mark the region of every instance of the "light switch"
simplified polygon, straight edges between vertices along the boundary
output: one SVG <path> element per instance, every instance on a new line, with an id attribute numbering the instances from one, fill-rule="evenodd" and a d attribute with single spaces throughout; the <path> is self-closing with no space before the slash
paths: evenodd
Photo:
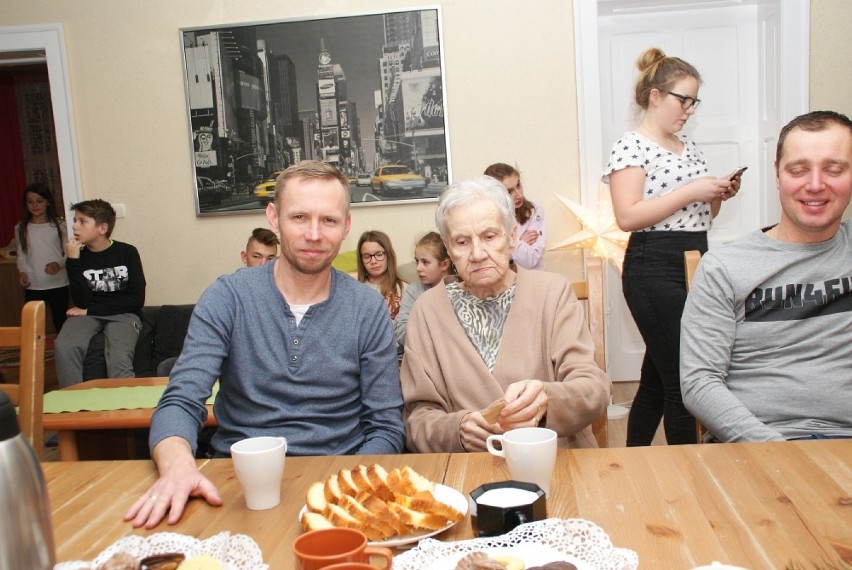
<path id="1" fill-rule="evenodd" d="M 126 216 L 126 211 L 125 206 L 124 204 L 116 203 L 118 204 L 113 204 L 113 207 L 116 213 L 116 217 L 119 218 L 125 218 Z"/>

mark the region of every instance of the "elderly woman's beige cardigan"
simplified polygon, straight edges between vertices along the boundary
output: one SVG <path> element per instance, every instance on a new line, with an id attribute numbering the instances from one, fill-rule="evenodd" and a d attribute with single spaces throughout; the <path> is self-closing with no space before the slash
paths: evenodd
<path id="1" fill-rule="evenodd" d="M 401 372 L 407 447 L 414 452 L 462 452 L 458 425 L 467 412 L 480 410 L 502 396 L 511 383 L 524 379 L 537 379 L 545 382 L 548 399 L 546 426 L 559 434 L 559 447 L 597 447 L 590 425 L 608 406 L 612 382 L 595 363 L 593 343 L 586 323 L 584 306 L 577 300 L 568 280 L 556 274 L 519 269 L 515 295 L 505 327 L 494 369 L 490 372 L 458 321 L 443 283 L 436 285 L 417 300 L 410 314 Z"/>

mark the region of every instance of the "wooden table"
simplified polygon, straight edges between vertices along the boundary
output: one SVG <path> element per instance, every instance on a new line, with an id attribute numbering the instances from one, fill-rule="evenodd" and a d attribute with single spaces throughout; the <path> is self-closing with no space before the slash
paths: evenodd
<path id="1" fill-rule="evenodd" d="M 852 562 L 852 440 L 827 440 L 752 444 L 727 444 L 560 451 L 548 506 L 549 517 L 583 517 L 603 527 L 615 545 L 636 550 L 641 568 L 687 569 L 716 560 L 753 569 L 782 568 L 793 561 L 807 569 Z M 344 467 L 378 462 L 389 469 L 406 463 L 434 481 L 442 482 L 467 494 L 481 483 L 503 480 L 508 474 L 504 461 L 482 454 L 411 454 L 392 456 L 287 458 L 280 506 L 267 511 L 247 511 L 230 459 L 200 462 L 202 471 L 218 486 L 226 505 L 215 509 L 198 500 L 191 502 L 181 521 L 172 528 L 163 523 L 153 531 L 135 530 L 119 520 L 122 514 L 157 477 L 150 461 L 43 463 L 51 499 L 58 561 L 89 559 L 123 535 L 173 531 L 204 538 L 225 530 L 249 534 L 258 542 L 271 569 L 292 569 L 291 543 L 300 532 L 297 520 L 308 484 Z M 438 538 L 459 541 L 474 536 L 468 518 Z"/>
<path id="2" fill-rule="evenodd" d="M 58 435 L 58 450 L 61 461 L 76 461 L 80 458 L 80 450 L 87 446 L 95 457 L 100 454 L 102 459 L 111 458 L 107 452 L 120 450 L 124 455 L 133 451 L 127 448 L 133 445 L 132 437 L 128 437 L 129 430 L 149 428 L 152 416 L 155 408 L 142 408 L 102 411 L 86 411 L 43 414 L 43 426 L 45 431 L 56 431 Z M 142 386 L 166 386 L 168 377 L 148 377 L 142 378 L 100 379 L 87 381 L 60 389 L 61 391 Z M 209 426 L 217 426 L 211 405 L 207 405 L 208 418 L 204 425 Z M 85 440 L 87 445 L 80 445 Z"/>

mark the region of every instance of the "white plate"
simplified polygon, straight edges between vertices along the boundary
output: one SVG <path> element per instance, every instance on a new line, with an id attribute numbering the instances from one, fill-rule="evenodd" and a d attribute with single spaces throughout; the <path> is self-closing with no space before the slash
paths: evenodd
<path id="1" fill-rule="evenodd" d="M 521 525 L 504 535 L 449 542 L 432 539 L 423 540 L 415 547 L 394 557 L 392 570 L 452 570 L 459 559 L 472 552 L 483 551 L 490 555 L 505 554 L 521 558 L 528 567 L 558 560 L 567 560 L 583 570 L 637 570 L 639 558 L 633 550 L 613 547 L 610 539 L 602 529 L 590 521 L 582 519 L 557 519 L 553 518 Z"/>
<path id="2" fill-rule="evenodd" d="M 206 553 L 220 561 L 224 570 L 266 570 L 270 569 L 263 561 L 261 549 L 251 537 L 243 534 L 232 534 L 228 532 L 221 532 L 209 538 L 200 540 L 192 536 L 168 532 L 163 532 L 145 536 L 137 535 L 128 535 L 111 544 L 90 562 L 77 561 L 63 562 L 56 565 L 53 570 L 88 570 L 99 567 L 116 552 L 124 551 L 139 559 L 156 554 L 171 552 L 183 552 L 188 558 Z"/>
<path id="3" fill-rule="evenodd" d="M 424 531 L 398 536 L 382 541 L 368 542 L 372 546 L 381 546 L 391 548 L 409 545 L 417 542 L 422 539 L 432 537 L 437 535 L 452 527 L 455 523 L 451 522 L 443 528 L 432 531 Z M 453 488 L 440 484 L 436 484 L 434 490 L 435 499 L 441 502 L 449 505 L 462 513 L 462 519 L 467 514 L 468 508 L 468 502 L 463 494 Z M 306 504 L 299 512 L 298 518 L 299 522 L 307 508 Z"/>
<path id="4" fill-rule="evenodd" d="M 572 563 L 580 570 L 596 570 L 593 566 L 573 556 L 561 552 L 553 548 L 539 544 L 520 544 L 513 547 L 489 548 L 482 550 L 491 557 L 499 555 L 513 556 L 522 559 L 526 568 L 543 565 L 555 561 L 563 561 Z M 454 553 L 438 560 L 431 566 L 430 570 L 454 570 L 459 560 L 470 553 Z"/>

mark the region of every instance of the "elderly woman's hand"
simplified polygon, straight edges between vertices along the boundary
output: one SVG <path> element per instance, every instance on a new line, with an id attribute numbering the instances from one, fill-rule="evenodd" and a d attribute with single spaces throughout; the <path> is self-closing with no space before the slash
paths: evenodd
<path id="1" fill-rule="evenodd" d="M 486 450 L 486 446 L 485 442 L 488 436 L 502 432 L 498 424 L 489 424 L 483 417 L 481 412 L 477 411 L 469 413 L 463 417 L 460 426 L 460 431 L 461 443 L 465 450 L 469 452 Z"/>
<path id="2" fill-rule="evenodd" d="M 508 403 L 501 413 L 498 422 L 501 428 L 506 431 L 524 427 L 536 427 L 546 413 L 548 397 L 544 389 L 544 383 L 539 380 L 530 379 L 518 381 L 508 386 L 504 397 Z"/>

